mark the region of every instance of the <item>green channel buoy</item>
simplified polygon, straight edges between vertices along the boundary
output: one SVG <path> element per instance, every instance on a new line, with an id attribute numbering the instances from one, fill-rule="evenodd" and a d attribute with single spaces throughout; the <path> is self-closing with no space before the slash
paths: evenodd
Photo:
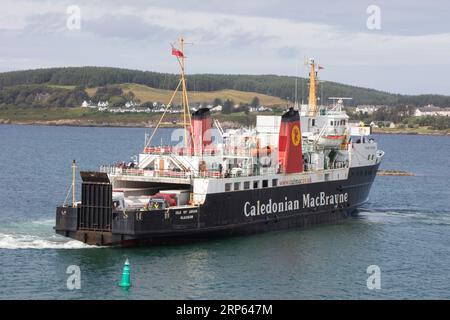
<path id="1" fill-rule="evenodd" d="M 131 285 L 130 276 L 130 272 L 129 261 L 127 257 L 123 268 L 122 278 L 121 281 L 119 285 L 121 287 L 130 287 Z"/>

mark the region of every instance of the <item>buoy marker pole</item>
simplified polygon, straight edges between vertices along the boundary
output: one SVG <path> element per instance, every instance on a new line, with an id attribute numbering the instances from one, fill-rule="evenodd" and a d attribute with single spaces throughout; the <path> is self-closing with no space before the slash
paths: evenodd
<path id="1" fill-rule="evenodd" d="M 77 161 L 73 160 L 72 165 L 72 207 L 74 208 L 77 206 L 76 201 L 76 162 Z"/>

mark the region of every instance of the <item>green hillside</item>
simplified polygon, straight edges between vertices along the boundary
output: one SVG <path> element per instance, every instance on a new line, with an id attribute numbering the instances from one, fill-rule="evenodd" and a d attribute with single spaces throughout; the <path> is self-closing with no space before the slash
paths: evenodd
<path id="1" fill-rule="evenodd" d="M 0 73 L 0 87 L 6 88 L 14 86 L 33 85 L 42 85 L 51 86 L 54 90 L 81 87 L 90 88 L 115 84 L 137 84 L 161 90 L 173 90 L 178 82 L 178 75 L 173 74 L 105 67 L 69 67 L 65 68 L 52 68 Z M 214 74 L 195 74 L 188 76 L 188 90 L 198 92 L 211 92 L 225 90 L 232 90 L 246 92 L 252 92 L 285 99 L 294 95 L 295 78 L 288 76 L 266 75 L 236 75 Z M 349 104 L 357 105 L 362 104 L 382 104 L 394 106 L 406 104 L 420 106 L 431 104 L 442 106 L 450 106 L 450 96 L 434 95 L 407 95 L 393 94 L 377 90 L 357 87 L 338 83 L 325 81 L 323 85 L 323 97 L 338 96 L 348 96 L 354 98 Z M 299 93 L 303 84 L 306 93 L 306 79 L 299 79 Z"/>
<path id="2" fill-rule="evenodd" d="M 263 106 L 285 106 L 288 102 L 280 98 L 259 93 L 253 92 L 248 92 L 229 89 L 222 89 L 224 90 L 210 91 L 191 91 L 188 93 L 189 97 L 189 102 L 192 104 L 199 104 L 210 103 L 217 98 L 223 101 L 229 99 L 238 104 L 250 104 L 252 100 L 256 95 Z M 131 91 L 141 102 L 152 101 L 167 102 L 173 93 L 171 90 L 158 89 L 139 84 L 120 84 L 119 87 L 125 92 Z M 85 89 L 90 97 L 94 97 L 98 87 Z M 181 104 L 181 93 L 175 96 L 173 103 L 178 105 Z"/>

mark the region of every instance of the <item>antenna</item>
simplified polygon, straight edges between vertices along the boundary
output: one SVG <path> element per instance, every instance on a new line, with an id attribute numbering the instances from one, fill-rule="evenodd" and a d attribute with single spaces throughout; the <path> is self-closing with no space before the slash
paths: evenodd
<path id="1" fill-rule="evenodd" d="M 307 66 L 309 65 L 309 60 L 305 55 L 304 57 L 304 65 Z"/>
<path id="2" fill-rule="evenodd" d="M 321 102 L 322 106 L 324 104 L 323 95 L 323 85 L 325 81 L 319 80 L 318 82 L 320 83 L 321 95 Z"/>
<path id="3" fill-rule="evenodd" d="M 343 106 L 343 100 L 351 100 L 354 98 L 348 97 L 329 97 L 328 99 L 332 100 L 333 101 L 333 105 L 337 105 L 339 105 L 339 104 Z M 337 104 L 336 104 L 336 100 L 337 100 Z"/>
<path id="4" fill-rule="evenodd" d="M 299 67 L 299 63 L 298 60 L 296 64 L 295 81 L 294 98 L 294 108 L 298 108 L 298 79 Z"/>
<path id="5" fill-rule="evenodd" d="M 301 82 L 302 94 L 302 104 L 304 104 L 304 80 L 305 79 L 301 78 Z"/>
<path id="6" fill-rule="evenodd" d="M 334 104 L 335 100 L 351 100 L 354 98 L 348 97 L 331 97 L 327 98 L 334 101 L 333 102 Z"/>

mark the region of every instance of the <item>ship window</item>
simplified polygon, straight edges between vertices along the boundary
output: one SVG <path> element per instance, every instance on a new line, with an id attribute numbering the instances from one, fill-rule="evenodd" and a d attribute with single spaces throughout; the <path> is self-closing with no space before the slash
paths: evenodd
<path id="1" fill-rule="evenodd" d="M 333 121 L 330 121 L 330 125 L 333 126 Z"/>
<path id="2" fill-rule="evenodd" d="M 253 189 L 258 189 L 259 187 L 259 181 L 253 181 Z"/>
<path id="3" fill-rule="evenodd" d="M 231 191 L 231 183 L 226 183 L 225 186 L 225 191 Z"/>
<path id="4" fill-rule="evenodd" d="M 249 181 L 245 181 L 244 184 L 244 189 L 246 190 L 250 189 L 250 182 Z"/>
<path id="5" fill-rule="evenodd" d="M 272 179 L 272 187 L 274 187 L 278 185 L 278 179 Z"/>
<path id="6" fill-rule="evenodd" d="M 263 180 L 262 182 L 262 186 L 263 188 L 267 188 L 268 186 L 268 180 Z"/>
<path id="7" fill-rule="evenodd" d="M 312 119 L 312 126 L 315 126 L 315 119 Z"/>
<path id="8" fill-rule="evenodd" d="M 371 159 L 371 155 L 369 155 L 368 158 L 369 161 Z"/>
<path id="9" fill-rule="evenodd" d="M 240 182 L 235 182 L 234 185 L 234 189 L 235 191 L 240 189 Z"/>

